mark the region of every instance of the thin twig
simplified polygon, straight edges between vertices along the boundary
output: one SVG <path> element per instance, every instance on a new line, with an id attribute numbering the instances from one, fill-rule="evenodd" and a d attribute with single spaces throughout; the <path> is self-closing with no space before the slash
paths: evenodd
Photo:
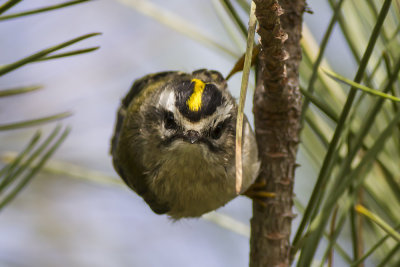
<path id="1" fill-rule="evenodd" d="M 249 21 L 249 25 L 247 41 L 247 45 L 244 63 L 241 86 L 241 90 L 238 108 L 237 120 L 236 129 L 236 150 L 235 154 L 236 172 L 236 192 L 238 195 L 241 191 L 242 185 L 242 141 L 243 127 L 244 107 L 246 96 L 251 65 L 254 39 L 256 22 L 255 11 L 255 5 L 252 1 Z"/>

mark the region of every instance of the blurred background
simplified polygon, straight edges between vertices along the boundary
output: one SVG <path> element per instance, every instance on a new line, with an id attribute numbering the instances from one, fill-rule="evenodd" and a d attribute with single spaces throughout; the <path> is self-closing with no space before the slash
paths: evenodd
<path id="1" fill-rule="evenodd" d="M 63 124 L 71 126 L 71 133 L 47 165 L 61 163 L 60 168 L 72 171 L 76 166 L 108 179 L 119 179 L 112 167 L 109 147 L 118 106 L 134 80 L 149 73 L 168 70 L 192 71 L 201 68 L 215 69 L 226 75 L 245 48 L 245 39 L 233 41 L 222 22 L 224 16 L 219 1 L 192 0 L 189 5 L 177 0 L 166 1 L 152 0 L 154 4 L 186 20 L 208 36 L 229 50 L 231 54 L 218 50 L 186 36 L 144 15 L 121 1 L 98 0 L 50 12 L 0 22 L 1 41 L 0 46 L 0 64 L 10 63 L 37 51 L 87 33 L 98 32 L 103 34 L 76 44 L 74 48 L 101 46 L 99 50 L 88 54 L 31 64 L 0 78 L 0 88 L 36 84 L 43 85 L 44 89 L 23 95 L 0 99 L 0 120 L 2 124 L 71 110 L 73 116 L 63 120 Z M 249 251 L 248 229 L 252 206 L 249 199 L 239 197 L 217 211 L 222 214 L 228 215 L 244 225 L 241 234 L 229 230 L 207 219 L 194 219 L 172 222 L 165 216 L 155 215 L 141 198 L 123 186 L 92 182 L 72 176 L 43 171 L 0 213 L 0 266 L 20 267 L 29 266 L 75 266 L 79 267 L 140 266 L 248 266 Z M 331 10 L 323 1 L 311 0 L 307 3 L 315 14 L 304 13 L 305 22 L 318 43 L 327 25 Z M 334 33 L 326 54 L 331 64 L 352 76 L 355 70 L 355 64 L 348 55 L 347 47 L 342 44 L 342 37 Z M 296 194 L 305 205 L 308 198 L 308 191 L 315 181 L 316 172 L 300 151 L 298 160 L 301 165 L 297 170 L 295 188 Z M 21 130 L 0 132 L 0 153 L 21 151 L 38 127 Z M 46 6 L 60 1 L 37 0 L 22 2 L 9 11 L 15 12 Z M 239 96 L 240 75 L 235 75 L 228 83 L 234 96 Z M 252 124 L 251 103 L 251 89 L 247 99 L 246 112 Z M 40 127 L 45 135 L 49 133 L 54 127 L 54 123 Z M 298 223 L 298 217 L 294 222 L 295 228 Z M 341 266 L 339 258 L 336 266 Z"/>

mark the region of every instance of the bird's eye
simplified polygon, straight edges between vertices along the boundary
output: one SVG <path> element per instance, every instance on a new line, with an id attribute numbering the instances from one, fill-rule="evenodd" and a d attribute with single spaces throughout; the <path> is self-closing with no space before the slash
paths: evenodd
<path id="1" fill-rule="evenodd" d="M 221 122 L 212 130 L 211 135 L 211 137 L 214 139 L 219 139 L 221 137 L 223 129 L 223 122 Z"/>
<path id="2" fill-rule="evenodd" d="M 172 129 L 170 130 L 177 129 L 178 127 L 178 126 L 175 121 L 174 116 L 172 112 L 167 112 L 164 117 L 164 125 L 166 129 Z"/>

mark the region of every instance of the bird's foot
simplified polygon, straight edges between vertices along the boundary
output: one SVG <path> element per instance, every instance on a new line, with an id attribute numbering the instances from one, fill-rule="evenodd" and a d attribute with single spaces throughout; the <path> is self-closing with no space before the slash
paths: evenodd
<path id="1" fill-rule="evenodd" d="M 244 195 L 250 198 L 254 201 L 255 201 L 259 204 L 264 207 L 266 207 L 266 199 L 273 198 L 274 198 L 276 194 L 272 192 L 269 192 L 265 191 L 266 182 L 264 181 L 259 181 L 261 182 L 256 182 L 249 187 L 242 195 Z"/>

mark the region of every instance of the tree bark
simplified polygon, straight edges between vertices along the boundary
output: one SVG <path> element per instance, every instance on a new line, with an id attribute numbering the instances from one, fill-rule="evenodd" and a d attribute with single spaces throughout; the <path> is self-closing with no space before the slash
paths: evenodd
<path id="1" fill-rule="evenodd" d="M 257 32 L 260 36 L 261 50 L 258 57 L 257 83 L 254 101 L 255 129 L 262 166 L 258 182 L 265 182 L 265 191 L 275 193 L 275 198 L 266 199 L 265 206 L 253 201 L 253 217 L 251 221 L 250 262 L 250 267 L 271 266 L 277 266 L 281 267 L 290 265 L 290 243 L 291 223 L 294 216 L 292 212 L 294 175 L 296 164 L 296 155 L 299 141 L 301 106 L 301 96 L 299 88 L 299 66 L 301 59 L 301 50 L 300 43 L 302 24 L 302 16 L 305 6 L 305 0 L 253 0 L 256 4 L 256 15 L 259 25 Z"/>

